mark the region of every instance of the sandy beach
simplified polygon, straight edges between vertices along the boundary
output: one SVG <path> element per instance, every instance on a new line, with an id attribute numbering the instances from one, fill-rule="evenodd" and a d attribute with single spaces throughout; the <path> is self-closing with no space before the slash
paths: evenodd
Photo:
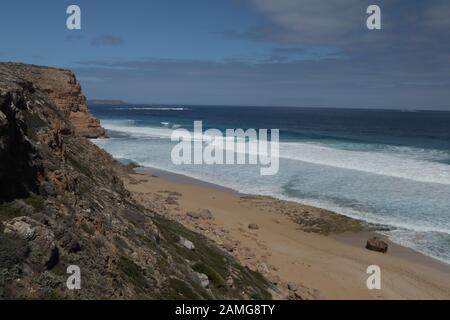
<path id="1" fill-rule="evenodd" d="M 386 239 L 390 250 L 385 254 L 364 249 L 366 241 L 376 233 L 366 224 L 328 211 L 304 205 L 263 196 L 251 196 L 240 194 L 232 190 L 183 176 L 148 168 L 138 168 L 136 173 L 124 173 L 123 178 L 126 187 L 143 206 L 181 223 L 190 229 L 203 234 L 236 258 L 244 265 L 265 275 L 278 289 L 275 298 L 342 299 L 450 299 L 450 266 L 410 249 L 395 244 Z M 381 269 L 381 290 L 368 290 L 366 284 L 368 276 L 366 270 L 369 265 L 378 265 Z"/>

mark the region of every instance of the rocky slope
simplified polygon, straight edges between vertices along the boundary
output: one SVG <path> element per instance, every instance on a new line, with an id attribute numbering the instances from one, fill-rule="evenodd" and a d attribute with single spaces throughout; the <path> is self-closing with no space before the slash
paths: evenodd
<path id="1" fill-rule="evenodd" d="M 0 62 L 0 299 L 22 298 L 67 299 L 87 299 L 186 298 L 190 299 L 231 298 L 270 298 L 269 284 L 261 275 L 241 266 L 231 257 L 211 244 L 203 237 L 136 204 L 124 188 L 118 174 L 126 170 L 84 137 L 102 136 L 104 132 L 96 120 L 89 115 L 78 82 L 70 71 L 58 69 Z M 66 285 L 69 265 L 78 265 L 81 270 L 81 290 L 69 290 Z"/>

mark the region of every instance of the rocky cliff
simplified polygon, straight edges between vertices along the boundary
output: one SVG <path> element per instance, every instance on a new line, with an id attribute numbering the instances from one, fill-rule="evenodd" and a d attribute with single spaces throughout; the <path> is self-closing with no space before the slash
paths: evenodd
<path id="1" fill-rule="evenodd" d="M 16 75 L 31 81 L 36 88 L 46 94 L 48 97 L 71 122 L 74 128 L 76 133 L 88 138 L 96 138 L 105 136 L 105 131 L 101 126 L 98 120 L 93 117 L 88 111 L 85 97 L 82 93 L 80 84 L 76 79 L 75 75 L 69 70 L 58 69 L 57 71 L 53 68 L 38 66 L 33 66 L 16 63 L 8 63 L 7 68 Z"/>
<path id="2" fill-rule="evenodd" d="M 88 113 L 79 85 L 71 71 L 18 64 L 0 63 L 0 298 L 88 299 L 185 298 L 191 299 L 232 298 L 269 298 L 268 284 L 264 278 L 237 263 L 234 259 L 215 247 L 203 237 L 136 204 L 124 188 L 119 176 L 125 169 L 84 137 L 102 136 L 105 132 Z M 66 284 L 68 278 L 67 269 L 71 264 L 81 268 L 81 290 L 69 290 Z"/>

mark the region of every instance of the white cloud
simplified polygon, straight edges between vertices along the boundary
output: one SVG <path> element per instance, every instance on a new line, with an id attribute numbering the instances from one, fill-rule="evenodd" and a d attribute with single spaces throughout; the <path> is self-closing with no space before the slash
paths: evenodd
<path id="1" fill-rule="evenodd" d="M 276 36 L 281 40 L 292 41 L 329 41 L 355 32 L 365 27 L 366 11 L 367 6 L 366 1 L 356 0 L 323 1 L 311 0 L 249 0 L 254 8 L 271 22 L 275 28 L 279 31 L 271 35 Z"/>

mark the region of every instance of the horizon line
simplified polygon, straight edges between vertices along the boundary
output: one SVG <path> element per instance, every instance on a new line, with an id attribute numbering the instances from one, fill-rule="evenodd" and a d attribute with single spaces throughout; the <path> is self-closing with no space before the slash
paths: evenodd
<path id="1" fill-rule="evenodd" d="M 211 104 L 201 103 L 197 104 L 189 103 L 171 103 L 163 102 L 165 103 L 149 102 L 138 102 L 128 101 L 121 99 L 92 99 L 88 98 L 87 101 L 88 103 L 103 102 L 120 102 L 120 104 L 140 105 L 159 106 L 171 106 L 180 107 L 184 106 L 189 107 L 231 107 L 236 108 L 240 107 L 247 108 L 293 108 L 316 109 L 329 109 L 364 110 L 378 110 L 389 111 L 412 112 L 431 111 L 446 112 L 450 112 L 450 107 L 447 108 L 449 109 L 441 108 L 424 109 L 420 108 L 392 108 L 379 106 L 361 107 L 353 107 L 323 106 L 300 106 L 278 105 L 248 105 L 226 104 Z"/>

